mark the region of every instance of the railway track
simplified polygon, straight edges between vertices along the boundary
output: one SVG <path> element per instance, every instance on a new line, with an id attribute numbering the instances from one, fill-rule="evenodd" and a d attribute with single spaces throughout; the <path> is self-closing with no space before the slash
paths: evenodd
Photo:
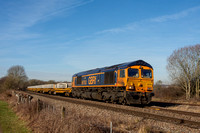
<path id="1" fill-rule="evenodd" d="M 185 126 L 196 129 L 200 129 L 200 122 L 192 121 L 184 119 L 171 117 L 167 116 L 164 116 L 151 113 L 142 111 L 138 111 L 131 109 L 131 107 L 126 108 L 125 109 L 123 105 L 118 105 L 108 104 L 100 102 L 91 101 L 85 100 L 76 99 L 68 97 L 64 97 L 53 95 L 48 95 L 39 93 L 29 92 L 25 92 L 27 93 L 41 96 L 49 98 L 56 100 L 59 100 L 69 102 L 71 103 L 84 105 L 94 107 L 101 109 L 111 110 L 112 111 L 135 116 L 142 117 L 145 119 L 150 119 L 163 122 L 171 123 L 182 126 Z M 196 113 L 185 112 L 183 111 L 172 110 L 159 108 L 159 109 L 157 108 L 158 111 L 166 111 L 174 113 L 182 114 L 191 116 L 200 117 L 200 114 Z M 152 107 L 147 107 L 147 109 L 152 109 Z M 154 109 L 156 110 L 156 106 Z"/>
<path id="2" fill-rule="evenodd" d="M 183 115 L 193 116 L 196 117 L 200 117 L 200 113 L 189 112 L 176 110 L 168 109 L 157 107 L 144 107 L 147 109 L 151 109 L 155 110 L 168 112 L 175 113 Z"/>
<path id="3" fill-rule="evenodd" d="M 149 104 L 152 106 L 160 106 L 164 107 L 169 106 L 184 105 L 195 106 L 200 106 L 200 104 L 195 104 L 187 103 L 173 102 L 163 102 L 157 101 L 153 101 Z"/>

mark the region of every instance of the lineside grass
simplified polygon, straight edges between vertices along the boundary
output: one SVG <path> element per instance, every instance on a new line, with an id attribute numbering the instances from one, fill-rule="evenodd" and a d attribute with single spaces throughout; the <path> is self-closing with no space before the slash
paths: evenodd
<path id="1" fill-rule="evenodd" d="M 23 122 L 19 120 L 15 113 L 11 110 L 6 102 L 2 101 L 0 101 L 0 123 L 1 129 L 3 133 L 30 133 L 30 132 L 25 126 Z"/>

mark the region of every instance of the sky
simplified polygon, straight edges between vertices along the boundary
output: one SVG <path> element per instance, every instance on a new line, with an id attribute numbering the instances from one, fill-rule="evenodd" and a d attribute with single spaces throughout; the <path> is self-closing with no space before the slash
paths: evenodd
<path id="1" fill-rule="evenodd" d="M 27 0 L 0 0 L 0 77 L 6 76 L 8 70 L 11 66 L 18 65 L 22 65 L 25 69 L 27 76 L 31 79 L 66 81 L 70 81 L 73 74 L 83 71 L 142 59 L 152 65 L 154 69 L 154 76 L 155 82 L 161 80 L 166 83 L 170 82 L 166 68 L 167 62 L 167 58 L 171 55 L 173 51 L 186 46 L 200 44 L 200 0 Z"/>

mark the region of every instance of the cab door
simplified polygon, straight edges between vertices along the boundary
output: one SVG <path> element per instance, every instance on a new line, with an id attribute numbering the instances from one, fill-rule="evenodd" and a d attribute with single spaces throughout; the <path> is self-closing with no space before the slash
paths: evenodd
<path id="1" fill-rule="evenodd" d="M 119 69 L 118 72 L 118 77 L 117 84 L 118 82 L 117 86 L 126 86 L 126 69 Z"/>

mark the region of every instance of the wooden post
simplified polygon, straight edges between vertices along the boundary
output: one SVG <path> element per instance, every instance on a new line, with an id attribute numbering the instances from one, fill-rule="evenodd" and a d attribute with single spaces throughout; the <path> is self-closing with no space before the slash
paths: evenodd
<path id="1" fill-rule="evenodd" d="M 19 95 L 19 103 L 21 103 L 22 99 L 21 95 Z"/>
<path id="2" fill-rule="evenodd" d="M 37 113 L 39 113 L 39 101 L 41 100 L 37 99 Z"/>
<path id="3" fill-rule="evenodd" d="M 19 94 L 16 94 L 17 99 L 18 99 L 17 103 L 18 105 L 20 100 L 19 99 Z"/>
<path id="4" fill-rule="evenodd" d="M 61 109 L 61 122 L 65 117 L 65 107 L 62 106 Z"/>
<path id="5" fill-rule="evenodd" d="M 28 103 L 30 104 L 33 97 L 30 95 L 28 95 Z"/>
<path id="6" fill-rule="evenodd" d="M 22 94 L 21 99 L 21 100 L 24 105 L 24 96 Z"/>
<path id="7" fill-rule="evenodd" d="M 112 122 L 110 122 L 110 133 L 112 133 Z"/>

